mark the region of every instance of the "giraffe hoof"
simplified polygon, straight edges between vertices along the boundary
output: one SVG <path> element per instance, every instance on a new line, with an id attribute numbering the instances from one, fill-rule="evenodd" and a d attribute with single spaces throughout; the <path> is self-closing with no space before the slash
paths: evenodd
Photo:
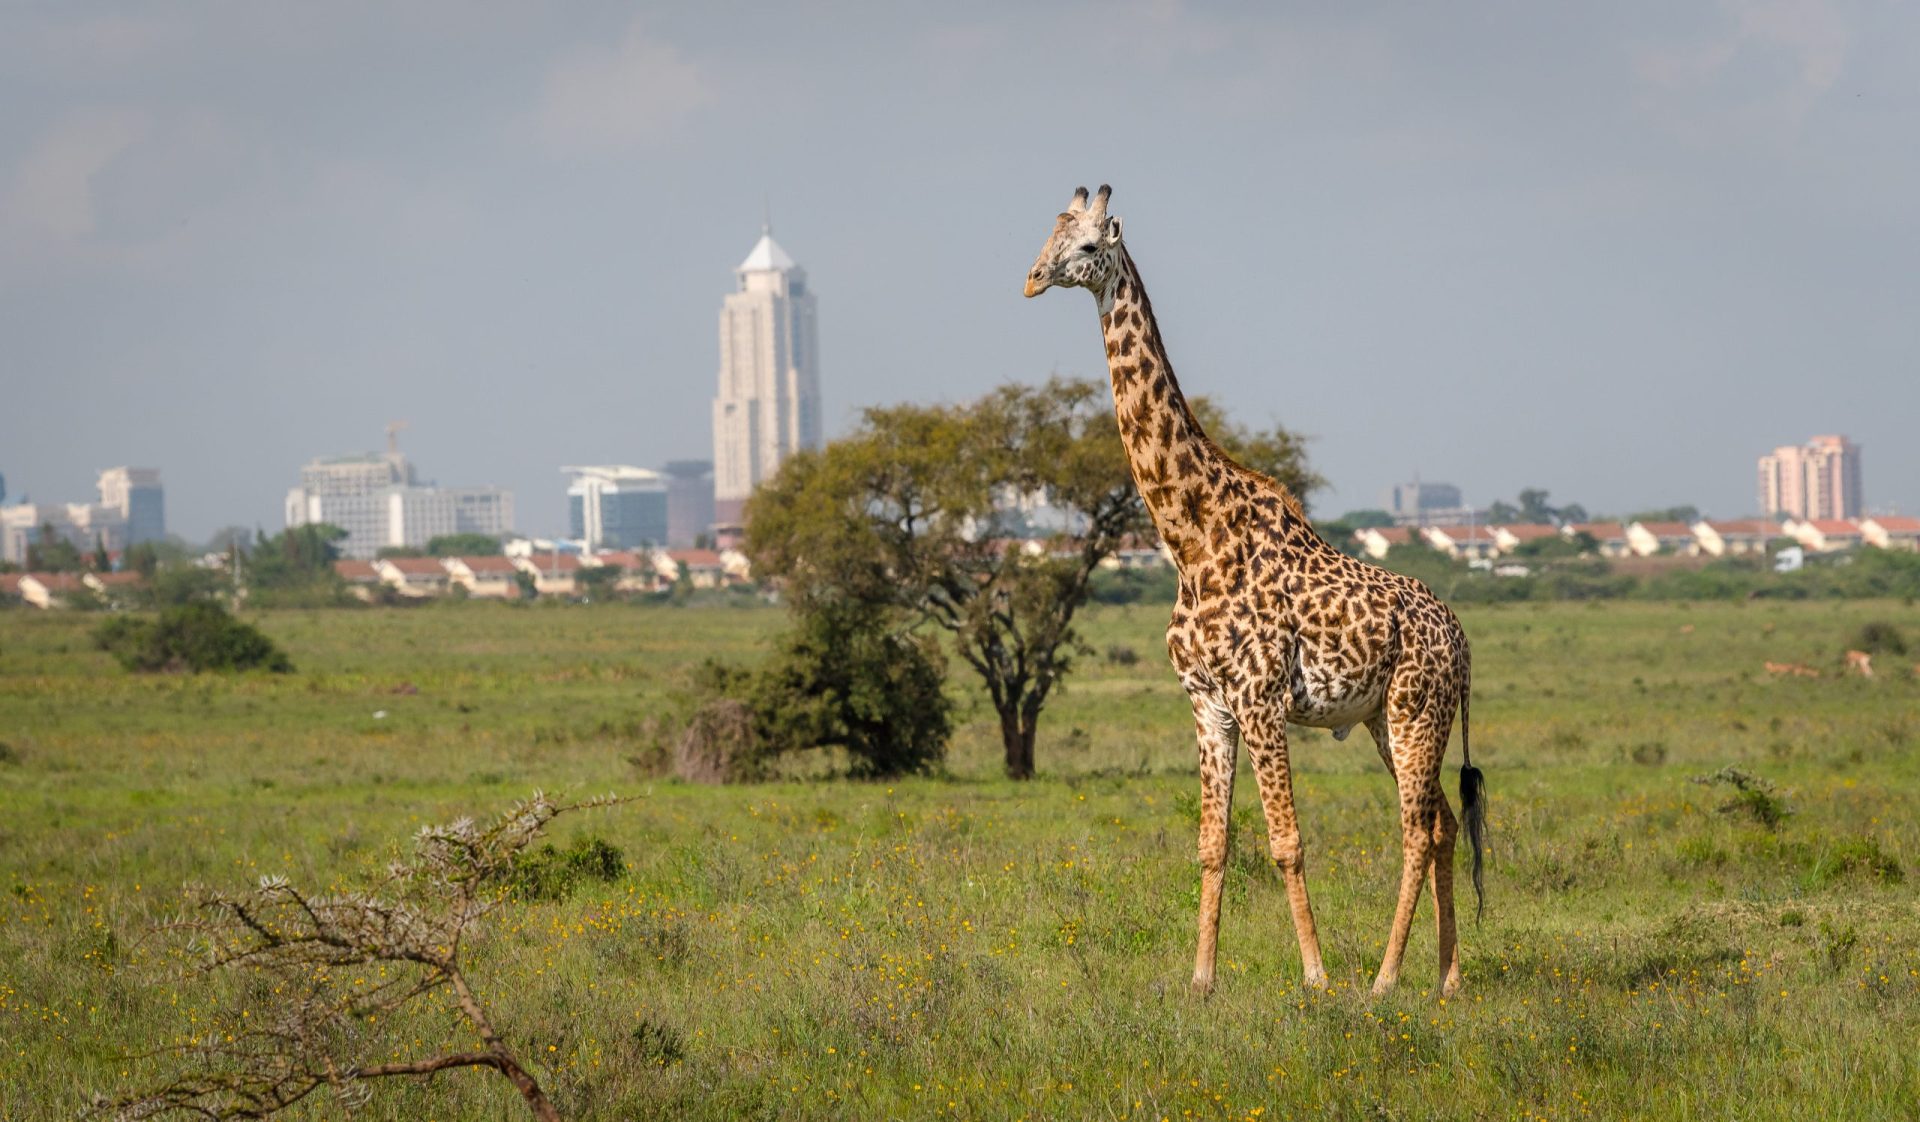
<path id="1" fill-rule="evenodd" d="M 1457 970 L 1448 974 L 1443 980 L 1441 987 L 1441 997 L 1450 998 L 1458 994 L 1463 987 L 1463 979 Z"/>
<path id="2" fill-rule="evenodd" d="M 1328 990 L 1328 979 L 1323 969 L 1314 969 L 1304 973 L 1303 981 L 1306 988 L 1322 991 Z"/>
<path id="3" fill-rule="evenodd" d="M 1190 985 L 1190 992 L 1193 997 L 1204 999 L 1210 996 L 1214 989 L 1214 980 L 1209 977 L 1195 976 Z"/>
<path id="4" fill-rule="evenodd" d="M 1397 979 L 1382 976 L 1376 979 L 1371 989 L 1372 995 L 1376 997 L 1383 996 L 1392 989 L 1396 983 Z"/>

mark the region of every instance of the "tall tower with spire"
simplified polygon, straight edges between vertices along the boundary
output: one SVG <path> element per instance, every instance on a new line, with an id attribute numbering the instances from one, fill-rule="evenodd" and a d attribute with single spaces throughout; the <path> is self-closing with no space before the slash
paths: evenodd
<path id="1" fill-rule="evenodd" d="M 816 305 L 802 269 L 772 238 L 770 221 L 747 257 L 736 269 L 737 290 L 725 297 L 719 319 L 720 362 L 717 393 L 713 409 L 715 519 L 720 524 L 738 523 L 745 501 L 756 485 L 772 477 L 783 460 L 797 450 L 819 447 L 822 441 L 816 335 Z"/>

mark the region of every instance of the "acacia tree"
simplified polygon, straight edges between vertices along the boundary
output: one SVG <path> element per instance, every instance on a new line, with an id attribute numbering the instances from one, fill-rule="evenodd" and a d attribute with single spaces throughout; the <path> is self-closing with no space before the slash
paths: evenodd
<path id="1" fill-rule="evenodd" d="M 878 605 L 949 634 L 957 656 L 981 678 L 998 716 L 1008 776 L 1031 778 L 1039 715 L 1083 647 L 1072 625 L 1096 569 L 1132 538 L 1151 538 L 1151 521 L 1135 490 L 1104 384 L 1055 378 L 1040 386 L 1008 385 L 967 406 L 895 406 L 866 410 L 860 431 L 821 450 L 795 456 L 751 499 L 747 511 L 748 546 L 758 573 L 780 581 L 795 598 L 847 597 Z M 1227 423 L 1205 400 L 1192 403 L 1204 427 L 1241 462 L 1274 476 L 1303 496 L 1322 482 L 1307 468 L 1303 439 L 1281 428 L 1257 433 Z M 1029 521 L 1044 508 L 1058 523 L 1037 534 Z"/>

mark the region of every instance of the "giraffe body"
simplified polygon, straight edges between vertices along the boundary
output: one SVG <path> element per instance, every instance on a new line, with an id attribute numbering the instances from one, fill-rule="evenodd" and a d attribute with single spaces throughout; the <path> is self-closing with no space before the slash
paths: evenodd
<path id="1" fill-rule="evenodd" d="M 1266 814 L 1271 854 L 1284 879 L 1308 985 L 1326 984 L 1305 877 L 1305 852 L 1293 803 L 1287 725 L 1329 728 L 1341 739 L 1356 725 L 1366 725 L 1399 790 L 1403 859 L 1398 902 L 1375 992 L 1395 984 L 1423 879 L 1434 883 L 1443 994 L 1461 985 L 1453 896 L 1453 856 L 1458 824 L 1438 780 L 1455 710 L 1462 712 L 1463 752 L 1470 677 L 1470 650 L 1458 619 L 1422 583 L 1335 551 L 1313 531 L 1297 498 L 1277 482 L 1233 462 L 1202 432 L 1178 387 L 1137 269 L 1121 240 L 1119 220 L 1106 215 L 1107 187 L 1090 203 L 1083 187 L 1059 220 L 1026 283 L 1028 297 L 1055 285 L 1088 288 L 1099 308 L 1119 428 L 1136 484 L 1178 568 L 1180 590 L 1167 633 L 1169 657 L 1193 705 L 1202 785 L 1199 849 L 1202 884 L 1194 990 L 1205 993 L 1213 984 L 1237 749 L 1245 744 Z M 1475 885 L 1479 884 L 1480 774 L 1469 766 L 1462 770 L 1463 812 L 1473 833 Z"/>

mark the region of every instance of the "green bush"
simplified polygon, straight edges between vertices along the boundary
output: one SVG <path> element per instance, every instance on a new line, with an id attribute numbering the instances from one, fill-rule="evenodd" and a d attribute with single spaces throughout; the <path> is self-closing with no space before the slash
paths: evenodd
<path id="1" fill-rule="evenodd" d="M 737 701 L 745 708 L 752 735 L 728 754 L 725 779 L 752 778 L 775 755 L 837 745 L 849 754 L 851 775 L 866 778 L 930 771 L 943 760 L 951 731 L 951 704 L 944 692 L 944 663 L 933 643 L 900 632 L 889 613 L 849 601 L 814 603 L 796 610 L 796 622 L 767 662 L 753 670 L 710 661 L 701 670 L 703 690 L 713 698 Z"/>
<path id="2" fill-rule="evenodd" d="M 563 851 L 548 842 L 536 849 L 524 851 L 515 857 L 509 883 L 512 893 L 520 899 L 555 901 L 567 900 L 580 885 L 587 882 L 612 883 L 625 872 L 624 852 L 596 835 L 577 839 Z"/>
<path id="3" fill-rule="evenodd" d="M 1730 764 L 1712 775 L 1696 776 L 1689 781 L 1704 786 L 1726 786 L 1732 788 L 1731 797 L 1717 808 L 1721 814 L 1744 817 L 1769 829 L 1778 829 L 1793 812 L 1771 781 Z"/>
<path id="4" fill-rule="evenodd" d="M 1909 648 L 1903 635 L 1897 626 L 1884 620 L 1875 620 L 1867 623 L 1860 628 L 1853 641 L 1853 648 L 1871 654 L 1887 653 L 1894 655 L 1905 655 Z"/>
<path id="5" fill-rule="evenodd" d="M 113 654 L 127 670 L 142 672 L 190 672 L 264 669 L 277 673 L 290 673 L 294 667 L 286 654 L 256 628 L 231 616 L 220 604 L 210 601 L 196 601 L 164 608 L 154 620 L 120 616 L 106 622 L 92 634 L 96 646 Z"/>
<path id="6" fill-rule="evenodd" d="M 1148 603 L 1174 603 L 1178 589 L 1178 573 L 1171 564 L 1138 569 L 1098 569 L 1090 576 L 1088 598 L 1097 603 L 1113 604 Z"/>

